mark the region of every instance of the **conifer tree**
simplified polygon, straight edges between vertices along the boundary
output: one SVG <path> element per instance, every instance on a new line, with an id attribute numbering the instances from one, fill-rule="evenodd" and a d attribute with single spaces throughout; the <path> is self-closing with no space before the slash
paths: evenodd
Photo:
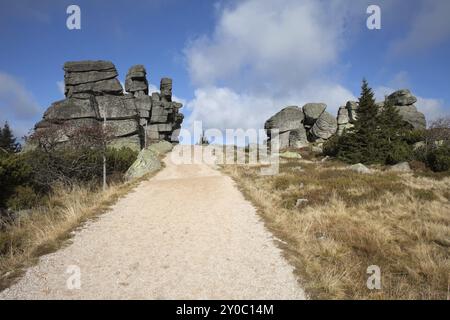
<path id="1" fill-rule="evenodd" d="M 383 107 L 378 115 L 378 119 L 380 130 L 380 136 L 383 148 L 382 152 L 384 153 L 385 161 L 386 164 L 394 164 L 399 162 L 408 160 L 412 152 L 412 147 L 408 145 L 407 141 L 405 139 L 408 129 L 405 125 L 403 119 L 398 110 L 389 99 L 385 99 Z"/>
<path id="2" fill-rule="evenodd" d="M 5 122 L 4 126 L 0 131 L 1 132 L 0 137 L 0 148 L 9 153 L 14 153 L 20 151 L 20 145 L 16 140 L 8 123 L 9 122 Z"/>
<path id="3" fill-rule="evenodd" d="M 359 105 L 356 111 L 357 118 L 352 129 L 348 130 L 339 140 L 338 154 L 338 158 L 347 162 L 354 163 L 362 162 L 367 164 L 384 162 L 382 149 L 380 129 L 378 121 L 378 108 L 375 102 L 374 94 L 367 81 L 364 79 L 362 84 L 361 93 L 359 100 Z"/>

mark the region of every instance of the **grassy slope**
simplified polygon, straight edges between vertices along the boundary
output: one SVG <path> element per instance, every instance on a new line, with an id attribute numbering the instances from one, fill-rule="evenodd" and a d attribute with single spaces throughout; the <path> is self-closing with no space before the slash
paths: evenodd
<path id="1" fill-rule="evenodd" d="M 447 299 L 450 270 L 450 177 L 438 179 L 427 177 L 378 171 L 371 175 L 363 175 L 344 169 L 338 164 L 332 162 L 324 163 L 291 160 L 281 164 L 280 174 L 276 176 L 259 176 L 259 167 L 237 166 L 225 166 L 223 170 L 233 178 L 249 200 L 255 204 L 270 230 L 284 242 L 283 248 L 287 258 L 295 267 L 301 283 L 311 298 L 336 299 Z M 370 291 L 366 285 L 368 275 L 366 271 L 369 265 L 378 265 L 381 269 L 382 289 Z M 299 197 L 309 200 L 297 208 L 296 201 Z"/>

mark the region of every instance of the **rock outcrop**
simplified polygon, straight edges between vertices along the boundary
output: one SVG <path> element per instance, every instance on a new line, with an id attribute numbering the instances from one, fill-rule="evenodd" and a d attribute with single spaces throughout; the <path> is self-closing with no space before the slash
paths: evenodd
<path id="1" fill-rule="evenodd" d="M 322 103 L 308 103 L 301 108 L 294 106 L 287 107 L 266 121 L 265 125 L 265 129 L 270 141 L 271 139 L 275 138 L 271 130 L 276 129 L 280 130 L 278 136 L 281 149 L 289 147 L 300 148 L 307 146 L 311 142 L 322 142 L 334 135 L 337 129 L 337 121 L 332 115 L 325 111 L 327 106 Z"/>
<path id="2" fill-rule="evenodd" d="M 316 147 L 320 147 L 320 143 L 324 142 L 336 134 L 341 135 L 347 130 L 353 127 L 357 117 L 358 102 L 354 101 L 348 101 L 345 106 L 340 107 L 336 118 L 326 111 L 326 104 L 320 103 L 307 103 L 301 108 L 294 106 L 285 108 L 266 121 L 265 128 L 269 141 L 274 138 L 271 129 L 279 129 L 280 148 L 285 148 L 289 147 L 298 148 L 304 147 L 311 143 L 316 142 Z M 418 111 L 415 105 L 417 99 L 408 89 L 403 89 L 395 92 L 388 96 L 387 100 L 397 108 L 405 123 L 409 124 L 412 129 L 426 129 L 426 122 L 424 114 Z M 380 108 L 384 107 L 384 102 L 377 102 L 376 105 Z"/>
<path id="3" fill-rule="evenodd" d="M 64 69 L 65 91 L 66 99 L 53 103 L 44 114 L 43 120 L 35 126 L 35 131 L 38 132 L 49 128 L 64 131 L 60 142 L 70 141 L 70 132 L 82 127 L 88 127 L 100 124 L 106 119 L 106 125 L 114 137 L 110 144 L 113 148 L 126 146 L 140 151 L 146 144 L 164 140 L 171 142 L 177 142 L 179 129 L 183 120 L 183 116 L 179 111 L 183 104 L 172 102 L 172 80 L 168 78 L 161 79 L 161 94 L 157 92 L 153 93 L 149 97 L 147 74 L 145 67 L 141 65 L 132 66 L 127 73 L 125 83 L 126 94 L 117 78 L 118 74 L 113 63 L 108 61 L 78 61 L 64 63 Z"/>

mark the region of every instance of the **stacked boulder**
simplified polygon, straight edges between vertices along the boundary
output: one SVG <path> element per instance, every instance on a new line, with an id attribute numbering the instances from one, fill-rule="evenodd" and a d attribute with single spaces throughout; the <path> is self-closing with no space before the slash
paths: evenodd
<path id="1" fill-rule="evenodd" d="M 309 103 L 300 108 L 296 106 L 286 107 L 265 122 L 265 129 L 269 139 L 268 142 L 275 137 L 272 129 L 278 129 L 278 135 L 281 149 L 286 147 L 300 148 L 306 146 L 310 143 L 315 143 L 319 144 L 329 139 L 335 134 L 342 135 L 344 131 L 353 127 L 357 117 L 358 102 L 354 101 L 348 101 L 345 106 L 340 107 L 336 118 L 326 111 L 327 106 L 322 103 Z M 410 91 L 406 89 L 402 89 L 397 91 L 386 97 L 386 100 L 397 108 L 405 123 L 412 129 L 426 129 L 426 120 L 424 114 L 418 111 L 415 105 L 417 98 L 412 95 Z M 376 104 L 380 109 L 384 107 L 384 102 L 377 102 Z"/>
<path id="2" fill-rule="evenodd" d="M 417 107 L 415 105 L 417 98 L 411 94 L 410 90 L 404 89 L 395 92 L 388 96 L 387 100 L 398 109 L 399 113 L 407 124 L 409 124 L 412 129 L 426 129 L 426 119 L 424 114 L 418 111 Z"/>
<path id="3" fill-rule="evenodd" d="M 179 111 L 183 104 L 172 101 L 172 80 L 169 78 L 162 78 L 160 84 L 160 93 L 152 93 L 151 99 L 152 101 L 152 109 L 149 124 L 146 128 L 147 137 L 152 141 L 160 141 L 164 140 L 174 142 L 178 142 L 178 136 L 184 116 Z"/>
<path id="4" fill-rule="evenodd" d="M 404 122 L 412 129 L 426 129 L 426 122 L 425 115 L 418 111 L 417 107 L 413 104 L 417 103 L 417 98 L 411 94 L 410 90 L 402 89 L 395 92 L 386 97 L 387 101 L 397 108 L 398 111 Z M 353 127 L 353 124 L 356 119 L 356 111 L 358 107 L 358 102 L 352 101 L 348 101 L 346 106 L 339 108 L 337 119 L 338 125 L 338 135 L 342 135 L 345 130 Z M 385 102 L 377 102 L 376 104 L 380 109 L 384 107 Z"/>
<path id="5" fill-rule="evenodd" d="M 294 106 L 286 107 L 268 120 L 266 121 L 265 126 L 266 133 L 270 141 L 276 137 L 272 131 L 274 129 L 278 129 L 279 146 L 281 149 L 289 147 L 298 148 L 305 147 L 311 142 L 322 142 L 328 139 L 334 135 L 337 129 L 337 122 L 335 118 L 325 110 L 327 106 L 321 103 L 309 103 L 301 108 Z"/>
<path id="6" fill-rule="evenodd" d="M 106 119 L 106 125 L 114 137 L 111 143 L 112 148 L 125 146 L 138 150 L 142 149 L 147 141 L 152 142 L 163 140 L 175 142 L 179 139 L 175 130 L 180 128 L 183 117 L 179 112 L 182 104 L 174 102 L 168 102 L 164 107 L 163 118 L 161 111 L 161 104 L 158 92 L 148 96 L 148 84 L 144 66 L 138 65 L 131 67 L 126 77 L 125 89 L 128 93 L 124 93 L 122 86 L 117 78 L 118 74 L 114 65 L 108 61 L 80 61 L 65 63 L 64 67 L 65 91 L 66 99 L 54 103 L 47 109 L 42 120 L 35 127 L 36 132 L 48 129 L 64 131 L 59 142 L 69 141 L 71 133 L 82 127 L 92 127 L 102 123 Z M 158 123 L 157 134 L 149 138 L 147 128 L 152 127 L 152 123 Z"/>
<path id="7" fill-rule="evenodd" d="M 135 65 L 130 68 L 127 74 L 125 84 L 125 90 L 132 94 L 136 97 L 147 96 L 148 94 L 148 82 L 146 78 L 146 68 L 142 65 Z"/>
<path id="8" fill-rule="evenodd" d="M 338 135 L 343 135 L 344 131 L 353 127 L 357 116 L 356 111 L 358 107 L 358 102 L 352 101 L 348 101 L 346 105 L 347 106 L 341 106 L 338 111 L 337 120 L 338 127 L 337 132 Z"/>

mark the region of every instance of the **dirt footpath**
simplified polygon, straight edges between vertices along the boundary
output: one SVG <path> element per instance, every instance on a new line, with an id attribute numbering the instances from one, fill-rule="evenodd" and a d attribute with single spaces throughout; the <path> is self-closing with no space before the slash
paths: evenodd
<path id="1" fill-rule="evenodd" d="M 280 250 L 275 246 L 272 236 L 265 228 L 252 205 L 246 201 L 231 179 L 205 164 L 183 165 L 174 165 L 168 156 L 165 161 L 167 166 L 153 178 L 140 184 L 135 190 L 117 202 L 108 213 L 102 214 L 98 220 L 87 223 L 72 239 L 73 243 L 57 252 L 42 257 L 38 265 L 29 269 L 20 281 L 0 294 L 0 299 L 304 299 L 305 295 L 293 275 L 293 269 L 282 256 Z"/>

